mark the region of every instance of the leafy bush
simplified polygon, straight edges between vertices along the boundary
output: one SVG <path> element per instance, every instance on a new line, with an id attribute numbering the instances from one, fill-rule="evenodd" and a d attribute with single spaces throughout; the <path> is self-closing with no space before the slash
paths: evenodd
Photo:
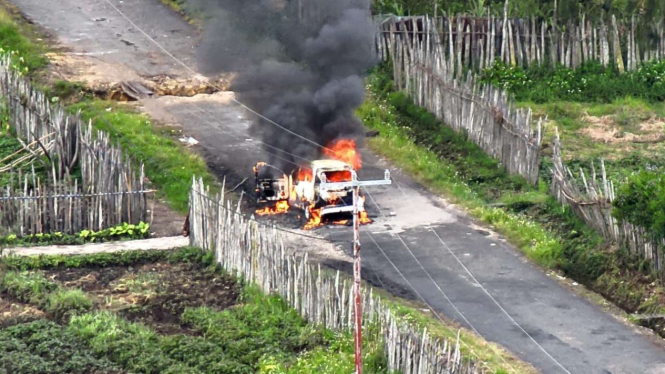
<path id="1" fill-rule="evenodd" d="M 665 100 L 665 62 L 644 62 L 637 70 L 620 74 L 616 68 L 603 66 L 597 62 L 586 63 L 576 69 L 571 69 L 559 65 L 554 68 L 534 66 L 527 69 L 507 65 L 500 61 L 496 61 L 491 67 L 484 70 L 481 74 L 482 81 L 504 89 L 514 94 L 517 100 L 538 103 L 556 102 L 561 100 L 568 101 L 601 102 L 608 103 L 627 96 L 643 98 L 655 102 Z"/>
<path id="2" fill-rule="evenodd" d="M 27 374 L 50 373 L 70 373 L 74 374 L 93 373 L 116 373 L 120 370 L 107 360 L 95 358 L 89 351 L 84 343 L 69 332 L 52 322 L 42 320 L 14 326 L 0 330 L 0 373 L 23 373 Z"/>
<path id="3" fill-rule="evenodd" d="M 617 197 L 613 204 L 614 209 L 612 214 L 619 220 L 626 221 L 638 226 L 644 227 L 655 239 L 665 238 L 665 175 L 661 172 L 644 170 L 629 177 L 626 182 L 622 184 L 617 193 Z"/>
<path id="4" fill-rule="evenodd" d="M 298 352 L 321 344 L 321 336 L 319 331 L 308 325 L 304 319 L 298 315 L 296 311 L 288 307 L 279 297 L 262 295 L 259 291 L 253 288 L 248 288 L 243 295 L 244 303 L 237 307 L 220 312 L 204 307 L 185 310 L 181 318 L 183 323 L 190 325 L 204 334 L 207 338 L 222 347 L 226 357 L 255 369 L 261 357 L 267 354 L 278 354 L 282 352 Z"/>
<path id="5" fill-rule="evenodd" d="M 0 245 L 10 245 L 14 246 L 21 245 L 75 245 L 87 243 L 95 243 L 119 240 L 126 240 L 141 239 L 149 237 L 150 233 L 150 225 L 141 221 L 138 225 L 124 223 L 121 225 L 100 231 L 88 230 L 84 230 L 77 234 L 70 235 L 59 232 L 54 233 L 36 234 L 20 237 L 14 234 L 4 236 L 0 236 Z"/>

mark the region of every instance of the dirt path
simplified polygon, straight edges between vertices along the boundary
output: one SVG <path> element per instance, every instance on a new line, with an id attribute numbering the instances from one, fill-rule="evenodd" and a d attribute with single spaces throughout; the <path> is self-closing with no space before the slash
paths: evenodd
<path id="1" fill-rule="evenodd" d="M 501 238 L 477 226 L 454 207 L 427 192 L 402 173 L 395 171 L 393 175 L 399 187 L 372 189 L 367 204 L 376 222 L 363 230 L 364 275 L 369 282 L 408 297 L 422 296 L 430 305 L 464 326 L 475 329 L 487 339 L 501 344 L 545 373 L 665 373 L 665 353 L 657 339 L 622 323 L 559 283 L 534 266 Z M 161 51 L 103 0 L 13 0 L 29 17 L 56 33 L 64 45 L 91 63 L 107 64 L 128 75 L 184 74 L 183 69 Z M 163 97 L 142 102 L 147 112 L 163 121 L 179 125 L 186 133 L 201 142 L 199 146 L 214 171 L 234 185 L 251 176 L 251 164 L 270 157 L 261 152 L 258 142 L 246 132 L 252 116 L 228 99 L 231 92 L 191 99 Z M 110 0 L 136 24 L 170 52 L 196 69 L 193 50 L 197 32 L 156 0 L 129 1 Z M 314 247 L 320 261 L 348 270 L 348 244 L 340 244 L 351 239 L 351 230 L 346 227 L 326 227 L 315 233 L 329 239 L 330 243 L 301 238 L 288 244 L 293 248 Z M 370 167 L 363 170 L 361 178 L 383 175 L 380 169 Z M 368 163 L 389 166 L 365 150 Z"/>

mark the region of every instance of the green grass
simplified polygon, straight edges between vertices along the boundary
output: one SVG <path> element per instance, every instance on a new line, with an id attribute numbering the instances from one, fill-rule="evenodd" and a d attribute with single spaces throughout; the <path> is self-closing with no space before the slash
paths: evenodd
<path id="1" fill-rule="evenodd" d="M 48 297 L 45 310 L 57 320 L 66 319 L 73 315 L 83 313 L 92 309 L 93 303 L 89 296 L 84 292 L 79 289 L 59 289 L 59 290 L 48 295 Z"/>
<path id="2" fill-rule="evenodd" d="M 303 368 L 317 367 L 323 362 L 335 362 L 340 369 L 327 368 L 323 371 L 308 371 L 335 374 L 347 374 L 353 363 L 352 336 L 348 334 L 338 335 L 310 325 L 277 296 L 266 296 L 254 287 L 246 287 L 239 305 L 223 311 L 219 311 L 205 307 L 187 309 L 180 318 L 182 324 L 193 328 L 201 336 L 175 335 L 160 335 L 144 325 L 129 322 L 110 312 L 94 312 L 72 317 L 67 330 L 89 344 L 95 354 L 107 358 L 127 370 L 138 373 L 254 373 L 277 365 L 281 369 L 275 372 L 294 373 Z M 366 343 L 366 368 L 368 373 L 386 373 L 384 354 L 379 348 L 381 342 L 371 341 Z M 343 357 L 347 363 L 336 362 Z"/>
<path id="3" fill-rule="evenodd" d="M 34 27 L 23 23 L 17 23 L 12 16 L 5 9 L 0 6 L 0 48 L 6 52 L 16 52 L 13 61 L 22 68 L 27 68 L 27 72 L 35 72 L 48 65 L 49 62 L 45 55 L 46 46 L 40 43 L 33 42 L 29 36 L 35 34 Z"/>
<path id="4" fill-rule="evenodd" d="M 48 65 L 48 60 L 45 56 L 46 48 L 42 45 L 34 42 L 24 34 L 31 35 L 33 31 L 30 26 L 23 23 L 17 23 L 9 12 L 0 5 L 0 54 L 5 53 L 13 53 L 13 63 L 22 70 L 26 69 L 31 74 L 43 68 Z M 8 117 L 3 105 L 0 127 L 0 161 L 13 153 L 22 149 L 21 145 L 9 131 L 7 125 Z M 8 185 L 10 176 L 9 173 L 0 173 L 0 187 Z M 37 172 L 41 174 L 42 170 L 37 163 L 38 168 Z M 0 162 L 0 166 L 4 166 L 6 162 Z M 16 160 L 15 156 L 9 161 Z"/>
<path id="5" fill-rule="evenodd" d="M 564 151 L 563 155 L 568 166 L 575 171 L 580 167 L 586 170 L 591 170 L 591 163 L 599 164 L 600 159 L 605 160 L 609 176 L 618 183 L 631 174 L 641 170 L 647 165 L 654 167 L 665 167 L 665 142 L 650 144 L 635 143 L 627 139 L 618 139 L 614 142 L 607 142 L 594 139 L 582 130 L 603 131 L 608 132 L 616 130 L 619 137 L 631 133 L 639 136 L 665 134 L 665 103 L 650 103 L 640 99 L 627 97 L 610 103 L 592 103 L 558 102 L 542 104 L 535 104 L 531 102 L 521 102 L 518 106 L 532 108 L 536 116 L 547 116 L 550 121 L 545 129 L 543 175 L 549 174 L 547 167 L 556 128 L 560 134 Z M 641 126 L 645 123 L 650 123 L 645 131 Z"/>
<path id="6" fill-rule="evenodd" d="M 53 318 L 57 320 L 67 320 L 73 315 L 82 313 L 91 309 L 93 305 L 91 299 L 83 291 L 76 289 L 68 289 L 64 288 L 58 284 L 47 280 L 42 274 L 35 272 L 28 272 L 8 271 L 0 277 L 0 291 L 4 292 L 21 301 L 35 305 L 41 308 Z"/>
<path id="7" fill-rule="evenodd" d="M 151 122 L 147 116 L 136 112 L 123 105 L 108 101 L 95 100 L 80 102 L 69 107 L 73 111 L 81 111 L 83 118 L 92 120 L 96 129 L 106 131 L 138 162 L 144 162 L 147 177 L 160 191 L 173 208 L 183 213 L 188 212 L 189 194 L 193 176 L 202 177 L 205 184 L 213 186 L 218 185 L 216 178 L 210 173 L 204 160 L 178 144 L 164 132 L 160 132 Z"/>
<path id="8" fill-rule="evenodd" d="M 0 291 L 8 293 L 17 299 L 24 302 L 35 304 L 40 306 L 45 305 L 48 298 L 51 293 L 58 289 L 58 285 L 45 279 L 41 274 L 33 272 L 29 272 L 7 271 L 0 278 Z"/>
<path id="9" fill-rule="evenodd" d="M 187 0 L 159 0 L 163 3 L 178 13 L 188 22 L 193 25 L 198 26 L 202 26 L 202 22 L 211 17 L 206 14 L 205 10 L 200 7 L 196 5 L 196 2 L 190 2 L 189 4 Z"/>
<path id="10" fill-rule="evenodd" d="M 303 373 L 314 368 L 326 368 L 322 372 L 333 374 L 346 374 L 353 368 L 353 337 L 349 334 L 338 334 L 309 324 L 277 296 L 263 294 L 255 287 L 249 286 L 244 289 L 239 304 L 232 308 L 220 311 L 206 307 L 186 309 L 180 318 L 182 325 L 193 329 L 201 336 L 177 335 L 160 335 L 146 325 L 129 322 L 113 312 L 91 310 L 95 307 L 90 296 L 78 289 L 70 289 L 48 280 L 37 271 L 17 271 L 16 268 L 59 267 L 63 265 L 82 266 L 114 266 L 134 261 L 133 266 L 156 259 L 174 262 L 196 262 L 211 266 L 212 256 L 195 248 L 185 248 L 156 257 L 152 252 L 141 254 L 118 254 L 116 259 L 108 256 L 90 255 L 66 257 L 54 256 L 9 261 L 4 263 L 4 273 L 0 281 L 0 291 L 44 309 L 53 319 L 67 323 L 66 334 L 86 344 L 96 356 L 109 361 L 130 372 L 143 373 L 254 373 L 260 370 L 272 370 L 273 364 L 277 370 L 264 372 Z M 377 335 L 369 333 L 365 346 L 365 364 L 367 373 L 386 373 L 386 364 L 381 341 L 371 338 Z"/>

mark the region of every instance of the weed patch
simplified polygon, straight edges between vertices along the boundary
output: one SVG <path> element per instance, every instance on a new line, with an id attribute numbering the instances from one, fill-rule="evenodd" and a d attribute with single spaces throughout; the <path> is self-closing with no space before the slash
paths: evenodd
<path id="1" fill-rule="evenodd" d="M 29 73 L 35 72 L 48 65 L 48 60 L 45 55 L 46 47 L 43 45 L 35 43 L 25 35 L 30 35 L 35 31 L 29 30 L 30 26 L 22 23 L 17 23 L 5 9 L 0 8 L 0 53 L 6 51 L 10 52 L 14 55 L 13 62 L 21 71 Z"/>
<path id="2" fill-rule="evenodd" d="M 20 301 L 32 304 L 46 311 L 54 320 L 66 320 L 75 314 L 85 312 L 92 308 L 92 302 L 88 295 L 79 290 L 72 290 L 64 289 L 58 284 L 46 279 L 41 273 L 35 272 L 23 272 L 9 271 L 0 277 L 0 291 L 5 292 Z"/>

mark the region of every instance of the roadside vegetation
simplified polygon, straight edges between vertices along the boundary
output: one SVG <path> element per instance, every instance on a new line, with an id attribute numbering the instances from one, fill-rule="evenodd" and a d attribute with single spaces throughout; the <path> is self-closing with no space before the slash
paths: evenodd
<path id="1" fill-rule="evenodd" d="M 34 35 L 35 30 L 28 26 L 15 22 L 11 14 L 0 6 L 0 54 L 10 54 L 15 68 L 24 74 L 33 75 L 49 63 L 45 56 L 46 47 L 39 43 L 32 42 L 26 35 Z M 7 165 L 12 162 L 17 160 L 17 152 L 22 149 L 20 142 L 15 138 L 11 132 L 7 123 L 8 119 L 3 103 L 0 112 L 0 167 Z M 0 187 L 7 186 L 10 182 L 11 177 L 10 173 L 0 173 Z M 38 167 L 36 172 L 41 175 L 42 170 Z"/>
<path id="2" fill-rule="evenodd" d="M 0 52 L 7 51 L 13 54 L 17 69 L 31 76 L 35 82 L 54 102 L 59 101 L 73 112 L 80 111 L 84 118 L 93 120 L 94 127 L 107 132 L 138 162 L 144 162 L 146 166 L 146 176 L 167 202 L 178 212 L 183 213 L 187 212 L 188 193 L 193 175 L 203 177 L 206 183 L 214 186 L 218 184 L 216 179 L 207 168 L 204 160 L 176 142 L 170 129 L 163 129 L 153 124 L 148 117 L 134 110 L 131 106 L 112 101 L 96 100 L 83 83 L 48 79 L 47 67 L 49 62 L 46 54 L 45 37 L 33 26 L 24 21 L 12 6 L 0 2 Z M 0 128 L 0 161 L 22 148 L 20 144 L 8 129 L 6 115 Z M 0 178 L 0 187 L 9 183 L 10 173 L 1 173 Z M 38 164 L 37 171 L 39 176 L 41 171 Z"/>
<path id="3" fill-rule="evenodd" d="M 189 193 L 193 176 L 202 177 L 207 185 L 218 186 L 217 178 L 210 173 L 205 162 L 201 157 L 186 149 L 174 140 L 170 129 L 166 128 L 161 129 L 153 124 L 149 117 L 125 105 L 111 101 L 99 100 L 85 100 L 69 106 L 72 112 L 80 111 L 84 119 L 92 119 L 94 127 L 110 134 L 112 139 L 116 140 L 129 155 L 138 162 L 144 162 L 146 175 L 153 185 L 157 187 L 166 200 L 173 208 L 182 213 L 186 213 L 188 208 Z"/>
<path id="4" fill-rule="evenodd" d="M 637 13 L 642 14 L 648 20 L 660 19 L 665 13 L 665 4 L 659 1 L 626 1 L 604 0 L 585 1 L 571 0 L 522 0 L 509 2 L 509 17 L 541 17 L 550 18 L 554 16 L 554 10 L 557 9 L 557 17 L 560 23 L 564 24 L 571 19 L 577 19 L 581 14 L 585 14 L 589 20 L 613 15 L 618 19 L 626 19 Z M 373 9 L 375 13 L 403 15 L 421 15 L 426 14 L 433 15 L 436 10 L 439 15 L 444 13 L 453 14 L 465 13 L 474 16 L 487 16 L 488 12 L 493 15 L 503 16 L 505 0 L 373 0 Z"/>
<path id="5" fill-rule="evenodd" d="M 7 257 L 0 262 L 4 271 L 0 278 L 0 304 L 10 302 L 15 313 L 0 314 L 0 323 L 16 342 L 4 349 L 15 355 L 40 354 L 40 363 L 27 372 L 39 373 L 50 372 L 65 365 L 60 358 L 34 351 L 30 334 L 17 335 L 13 331 L 43 330 L 39 337 L 42 346 L 77 347 L 79 359 L 72 364 L 79 368 L 98 368 L 95 372 L 174 373 L 310 373 L 345 374 L 353 371 L 353 337 L 351 333 L 338 333 L 310 325 L 277 296 L 263 294 L 255 287 L 245 285 L 213 264 L 212 255 L 195 248 L 185 248 L 170 252 L 157 251 L 71 256 Z M 464 355 L 477 354 L 491 372 L 502 373 L 508 372 L 503 359 L 524 372 L 532 372 L 529 368 L 499 349 L 472 335 L 462 333 Z M 394 306 L 405 319 L 428 329 L 435 336 L 457 339 L 457 327 L 435 323 L 421 313 L 394 300 Z M 364 343 L 365 371 L 369 373 L 387 373 L 383 345 L 368 329 Z M 7 368 L 0 359 L 0 372 Z M 90 372 L 82 369 L 71 372 Z"/>
<path id="6" fill-rule="evenodd" d="M 482 152 L 480 148 L 441 123 L 424 109 L 416 107 L 403 93 L 395 92 L 391 79 L 390 66 L 381 66 L 369 79 L 368 98 L 358 113 L 368 127 L 379 131 L 380 135 L 369 140 L 370 147 L 413 175 L 422 183 L 445 195 L 468 210 L 472 215 L 495 228 L 521 249 L 530 258 L 543 267 L 557 270 L 607 297 L 630 313 L 662 313 L 665 309 L 665 294 L 656 275 L 650 273 L 648 264 L 620 249 L 607 245 L 601 237 L 548 194 L 548 183 L 544 180 L 535 188 L 519 177 L 509 175 L 500 168 L 497 162 Z M 635 220 L 648 220 L 653 224 L 658 224 L 658 203 L 635 203 L 636 199 L 626 198 L 624 211 L 647 204 L 651 210 L 642 210 L 646 216 L 636 216 Z M 653 189 L 640 188 L 645 184 L 636 181 L 633 188 L 625 187 L 644 200 Z M 635 163 L 630 170 L 639 170 L 641 165 Z M 653 326 L 660 333 L 664 333 L 661 325 Z M 617 165 L 627 160 L 617 159 Z"/>

